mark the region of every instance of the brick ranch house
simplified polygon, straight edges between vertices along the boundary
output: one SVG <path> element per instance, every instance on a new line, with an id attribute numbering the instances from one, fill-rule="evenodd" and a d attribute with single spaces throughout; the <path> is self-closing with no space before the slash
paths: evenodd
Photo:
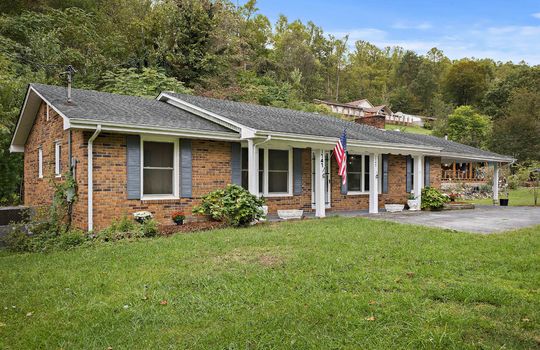
<path id="1" fill-rule="evenodd" d="M 89 230 L 103 229 L 114 219 L 141 210 L 151 211 L 159 222 L 169 222 L 173 211 L 182 210 L 189 216 L 192 208 L 207 193 L 231 183 L 242 185 L 252 193 L 265 198 L 271 215 L 279 209 L 302 209 L 324 218 L 326 211 L 367 210 L 374 214 L 387 203 L 404 203 L 410 191 L 419 197 L 424 186 L 441 187 L 441 158 L 490 162 L 497 170 L 500 163 L 512 162 L 511 158 L 430 136 L 399 133 L 319 114 L 166 92 L 153 99 L 74 89 L 68 103 L 65 87 L 29 84 L 24 102 L 10 148 L 11 152 L 24 152 L 24 204 L 34 207 L 50 205 L 53 195 L 51 181 L 62 181 L 68 172 L 72 173 L 78 185 L 78 199 L 73 207 L 72 220 L 74 226 Z M 345 128 L 348 136 L 348 186 L 342 186 L 331 151 Z M 493 197 L 498 198 L 496 185 Z"/>

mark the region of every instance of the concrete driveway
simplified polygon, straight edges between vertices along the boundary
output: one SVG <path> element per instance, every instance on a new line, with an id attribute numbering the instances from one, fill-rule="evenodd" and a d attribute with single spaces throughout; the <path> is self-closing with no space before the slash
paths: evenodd
<path id="1" fill-rule="evenodd" d="M 454 230 L 487 234 L 511 230 L 536 225 L 540 225 L 540 207 L 511 207 L 489 206 L 478 206 L 474 209 L 464 210 L 457 210 L 434 212 L 414 212 L 406 211 L 398 213 L 381 213 L 367 216 L 368 218 L 393 221 L 401 223 L 415 224 Z"/>

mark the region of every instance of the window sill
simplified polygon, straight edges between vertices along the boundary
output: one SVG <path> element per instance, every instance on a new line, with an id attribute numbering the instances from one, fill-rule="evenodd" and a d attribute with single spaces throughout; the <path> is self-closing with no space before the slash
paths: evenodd
<path id="1" fill-rule="evenodd" d="M 369 192 L 353 191 L 348 191 L 347 194 L 348 195 L 354 196 L 361 195 L 369 195 Z"/>
<path id="2" fill-rule="evenodd" d="M 262 197 L 268 198 L 285 197 L 292 197 L 294 196 L 290 193 L 269 193 L 265 194 L 261 194 Z"/>
<path id="3" fill-rule="evenodd" d="M 143 196 L 141 199 L 141 201 L 151 201 L 170 200 L 176 200 L 180 199 L 179 197 L 172 195 L 156 195 L 152 196 Z"/>

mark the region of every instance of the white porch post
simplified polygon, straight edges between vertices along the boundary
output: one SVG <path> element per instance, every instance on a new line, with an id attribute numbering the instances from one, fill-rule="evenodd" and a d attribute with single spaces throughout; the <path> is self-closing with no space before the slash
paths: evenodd
<path id="1" fill-rule="evenodd" d="M 492 194 L 493 204 L 496 205 L 498 201 L 499 193 L 499 184 L 499 164 L 496 162 L 493 163 L 494 169 L 493 177 L 492 190 Z"/>
<path id="2" fill-rule="evenodd" d="M 414 193 L 415 197 L 417 198 L 420 204 L 421 204 L 421 196 L 422 190 L 424 183 L 424 157 L 422 156 L 414 156 L 414 185 L 413 183 Z"/>
<path id="3" fill-rule="evenodd" d="M 378 177 L 379 179 L 378 170 L 378 154 L 370 154 L 369 171 L 369 213 L 378 213 Z"/>
<path id="4" fill-rule="evenodd" d="M 259 163 L 258 156 L 258 151 L 257 147 L 254 143 L 253 139 L 248 139 L 248 189 L 250 193 L 258 197 L 259 197 L 259 186 L 258 181 L 259 177 L 258 175 L 259 171 L 258 167 Z"/>
<path id="5" fill-rule="evenodd" d="M 314 188 L 315 198 L 315 207 L 316 211 L 315 213 L 316 217 L 325 217 L 325 192 L 324 188 L 325 184 L 324 173 L 324 150 L 314 150 L 315 156 L 315 183 L 313 184 Z"/>

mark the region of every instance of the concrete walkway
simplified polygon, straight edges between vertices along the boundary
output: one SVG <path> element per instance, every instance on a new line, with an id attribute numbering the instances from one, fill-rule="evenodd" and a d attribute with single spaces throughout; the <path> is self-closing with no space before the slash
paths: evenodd
<path id="1" fill-rule="evenodd" d="M 398 213 L 387 213 L 387 212 L 364 216 L 371 219 L 386 220 L 402 223 L 414 224 L 468 232 L 472 232 L 486 234 L 506 231 L 536 225 L 540 225 L 540 207 L 511 207 L 489 206 L 477 206 L 475 209 L 432 212 L 414 212 L 406 211 Z"/>

